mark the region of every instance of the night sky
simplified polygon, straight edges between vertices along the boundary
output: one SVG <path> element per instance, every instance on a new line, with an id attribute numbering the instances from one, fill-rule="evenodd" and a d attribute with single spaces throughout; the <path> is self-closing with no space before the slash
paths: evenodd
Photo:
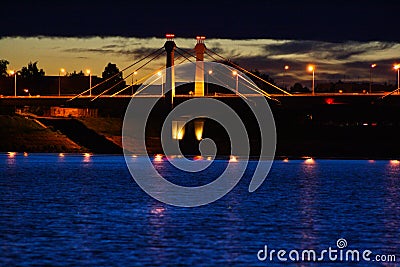
<path id="1" fill-rule="evenodd" d="M 54 36 L 118 36 L 141 37 L 161 37 L 167 32 L 172 32 L 181 37 L 192 37 L 199 34 L 205 35 L 209 38 L 230 38 L 234 39 L 265 38 L 305 40 L 315 40 L 339 42 L 347 40 L 366 41 L 376 40 L 385 41 L 399 41 L 398 29 L 400 5 L 399 1 L 284 1 L 202 1 L 177 3 L 165 1 L 131 1 L 127 3 L 120 1 L 108 1 L 104 3 L 97 1 L 57 1 L 46 3 L 39 1 L 2 1 L 2 19 L 3 25 L 0 30 L 0 36 L 33 36 L 37 35 Z"/>
<path id="2" fill-rule="evenodd" d="M 400 10 L 400 1 L 314 1 L 207 1 L 189 1 L 181 3 L 162 1 L 131 1 L 127 3 L 119 0 L 115 0 L 104 3 L 97 1 L 49 1 L 7 1 L 1 4 L 2 22 L 0 29 L 0 57 L 10 61 L 10 69 L 20 69 L 30 61 L 38 61 L 40 67 L 45 69 L 47 75 L 57 75 L 60 68 L 66 68 L 69 72 L 91 68 L 93 75 L 100 75 L 105 65 L 109 62 L 116 63 L 121 69 L 142 57 L 148 52 L 161 47 L 166 33 L 175 33 L 177 45 L 188 49 L 194 48 L 196 35 L 207 36 L 206 45 L 248 69 L 257 69 L 270 75 L 278 84 L 283 82 L 283 65 L 290 65 L 290 70 L 286 76 L 289 83 L 298 81 L 309 83 L 310 78 L 305 65 L 312 63 L 317 65 L 316 83 L 342 80 L 365 81 L 370 79 L 370 67 L 373 62 L 379 66 L 374 70 L 374 81 L 394 83 L 396 78 L 392 65 L 400 61 L 400 22 L 398 14 Z M 158 64 L 164 64 L 162 59 Z"/>

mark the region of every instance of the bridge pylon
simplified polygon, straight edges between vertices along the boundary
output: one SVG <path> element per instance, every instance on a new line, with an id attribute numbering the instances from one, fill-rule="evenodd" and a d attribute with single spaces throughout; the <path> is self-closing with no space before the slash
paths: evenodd
<path id="1" fill-rule="evenodd" d="M 195 82 L 195 86 L 194 95 L 197 96 L 204 96 L 204 53 L 206 49 L 204 42 L 205 38 L 204 36 L 198 36 L 196 37 L 197 43 L 195 47 L 196 57 L 196 63 Z"/>
<path id="2" fill-rule="evenodd" d="M 165 85 L 166 91 L 171 91 L 166 94 L 167 99 L 168 97 L 172 106 L 175 95 L 175 81 L 174 60 L 174 51 L 176 47 L 176 45 L 174 41 L 174 34 L 166 34 L 167 41 L 165 42 L 164 47 L 166 51 L 167 56 L 166 61 L 166 74 Z"/>

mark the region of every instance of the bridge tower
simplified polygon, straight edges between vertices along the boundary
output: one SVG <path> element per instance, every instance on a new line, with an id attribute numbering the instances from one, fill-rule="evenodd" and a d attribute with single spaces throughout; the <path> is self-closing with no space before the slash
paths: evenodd
<path id="1" fill-rule="evenodd" d="M 170 99 L 170 101 L 172 106 L 175 95 L 175 82 L 174 61 L 174 51 L 176 47 L 174 40 L 174 34 L 166 34 L 166 38 L 167 40 L 164 45 L 164 49 L 165 49 L 167 54 L 166 63 L 166 75 L 165 84 L 166 90 L 171 89 L 169 93 L 165 95 Z"/>
<path id="2" fill-rule="evenodd" d="M 204 43 L 205 37 L 203 36 L 198 36 L 196 37 L 197 43 L 195 47 L 196 57 L 196 63 L 195 82 L 195 86 L 194 95 L 197 96 L 204 96 L 204 53 L 206 48 Z"/>

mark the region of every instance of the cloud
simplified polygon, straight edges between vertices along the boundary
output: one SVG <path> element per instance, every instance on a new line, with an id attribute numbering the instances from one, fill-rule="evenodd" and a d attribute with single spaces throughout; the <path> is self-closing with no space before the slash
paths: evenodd
<path id="1" fill-rule="evenodd" d="M 307 55 L 308 58 L 313 58 L 316 60 L 331 60 L 344 61 L 349 59 L 356 55 L 389 49 L 395 46 L 395 43 L 385 42 L 368 42 L 364 43 L 358 42 L 353 42 L 335 43 L 315 41 L 297 41 L 293 40 L 280 44 L 271 44 L 265 45 L 264 50 L 268 56 L 298 55 Z"/>

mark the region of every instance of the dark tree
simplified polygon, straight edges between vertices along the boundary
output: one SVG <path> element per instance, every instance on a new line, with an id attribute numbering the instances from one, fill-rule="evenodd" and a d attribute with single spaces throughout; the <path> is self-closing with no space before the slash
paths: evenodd
<path id="1" fill-rule="evenodd" d="M 1 59 L 0 62 L 0 77 L 4 77 L 8 76 L 7 69 L 7 65 L 8 67 L 9 63 L 7 60 Z"/>
<path id="2" fill-rule="evenodd" d="M 102 78 L 107 79 L 115 75 L 117 76 L 114 77 L 116 78 L 115 81 L 122 80 L 122 72 L 120 72 L 119 68 L 114 64 L 110 62 L 105 68 L 103 72 L 102 73 Z M 118 75 L 115 74 L 119 73 L 119 75 Z"/>
<path id="3" fill-rule="evenodd" d="M 290 89 L 291 92 L 301 92 L 306 93 L 307 91 L 307 93 L 311 91 L 306 87 L 304 87 L 299 83 L 298 82 L 294 84 Z"/>
<path id="4" fill-rule="evenodd" d="M 103 72 L 102 73 L 102 77 L 104 80 L 109 79 L 109 80 L 104 82 L 102 85 L 97 88 L 96 87 L 97 92 L 106 92 L 107 94 L 111 94 L 116 93 L 125 88 L 126 84 L 124 80 L 123 81 L 122 73 L 116 65 L 112 63 L 108 63 Z"/>
<path id="5" fill-rule="evenodd" d="M 44 70 L 37 67 L 37 63 L 38 63 L 37 61 L 33 63 L 31 62 L 29 62 L 27 66 L 25 66 L 21 69 L 20 74 L 22 78 L 28 78 L 43 77 L 45 74 Z"/>
<path id="6" fill-rule="evenodd" d="M 68 75 L 71 77 L 78 77 L 85 76 L 84 72 L 81 70 L 81 71 L 77 73 L 75 69 L 73 72 Z"/>

